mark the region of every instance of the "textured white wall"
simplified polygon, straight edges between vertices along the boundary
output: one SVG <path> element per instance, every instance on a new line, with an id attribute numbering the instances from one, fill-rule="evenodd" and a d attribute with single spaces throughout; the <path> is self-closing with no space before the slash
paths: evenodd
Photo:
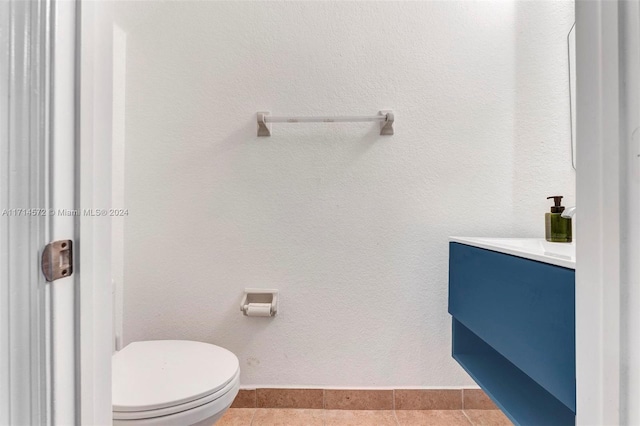
<path id="1" fill-rule="evenodd" d="M 573 2 L 502 2 L 289 2 L 275 3 L 255 2 L 130 2 L 118 5 L 117 22 L 127 32 L 126 161 L 126 206 L 130 211 L 125 230 L 125 341 L 178 338 L 213 342 L 234 351 L 241 360 L 243 386 L 265 386 L 438 387 L 468 385 L 473 382 L 450 357 L 450 318 L 447 312 L 447 236 L 543 236 L 548 195 L 566 194 L 568 206 L 574 203 L 574 173 L 571 168 L 566 36 L 573 21 Z M 255 111 L 268 110 L 280 114 L 375 114 L 380 109 L 394 109 L 396 116 L 396 136 L 380 137 L 375 124 L 274 124 L 272 138 L 256 138 Z M 238 309 L 243 287 L 274 287 L 281 290 L 280 314 L 273 319 L 243 317 Z"/>

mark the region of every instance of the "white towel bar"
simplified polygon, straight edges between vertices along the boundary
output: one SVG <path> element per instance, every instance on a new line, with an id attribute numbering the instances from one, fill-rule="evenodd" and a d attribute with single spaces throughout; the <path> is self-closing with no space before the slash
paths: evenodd
<path id="1" fill-rule="evenodd" d="M 393 111 L 389 110 L 379 111 L 379 114 L 374 116 L 314 116 L 303 117 L 297 116 L 270 116 L 268 112 L 257 112 L 257 119 L 258 129 L 257 136 L 262 137 L 271 136 L 271 128 L 270 123 L 304 123 L 323 122 L 327 123 L 342 122 L 380 122 L 380 135 L 393 135 L 394 131 L 393 127 L 394 119 Z"/>

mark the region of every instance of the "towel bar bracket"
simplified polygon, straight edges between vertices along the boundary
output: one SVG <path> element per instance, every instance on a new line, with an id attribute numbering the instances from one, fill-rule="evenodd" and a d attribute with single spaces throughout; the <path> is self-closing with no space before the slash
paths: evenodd
<path id="1" fill-rule="evenodd" d="M 257 137 L 266 137 L 271 136 L 271 124 L 266 122 L 265 119 L 269 112 L 265 111 L 257 113 L 257 120 L 258 126 Z"/>
<path id="2" fill-rule="evenodd" d="M 394 135 L 394 130 L 393 126 L 394 122 L 394 116 L 393 111 L 389 110 L 384 110 L 380 111 L 380 115 L 386 116 L 386 120 L 382 121 L 380 124 L 380 135 Z"/>

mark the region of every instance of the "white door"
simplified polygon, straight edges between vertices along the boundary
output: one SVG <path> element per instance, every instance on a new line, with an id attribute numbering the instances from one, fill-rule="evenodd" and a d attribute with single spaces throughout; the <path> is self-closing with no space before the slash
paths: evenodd
<path id="1" fill-rule="evenodd" d="M 111 425 L 110 360 L 112 348 L 111 329 L 110 216 L 100 213 L 110 208 L 110 124 L 111 88 L 109 67 L 110 51 L 103 35 L 109 33 L 104 25 L 92 26 L 99 22 L 90 3 L 81 6 L 80 2 L 60 0 L 0 1 L 0 425 Z M 71 240 L 73 266 L 61 277 L 49 283 L 43 274 L 41 259 L 46 244 L 59 240 Z M 82 81 L 78 72 L 81 68 L 79 46 L 96 51 L 82 58 Z"/>
<path id="2" fill-rule="evenodd" d="M 76 423 L 75 310 L 75 276 L 72 271 L 73 256 L 67 260 L 60 279 L 46 278 L 42 270 L 53 271 L 40 264 L 46 244 L 56 240 L 75 240 L 74 157 L 75 127 L 75 2 L 32 1 L 10 1 L 0 3 L 0 127 L 0 357 L 0 424 L 72 424 Z M 72 245 L 65 242 L 63 252 L 69 256 Z"/>
<path id="3" fill-rule="evenodd" d="M 46 53 L 50 51 L 50 34 L 42 31 L 51 11 L 42 5 L 18 1 L 0 2 L 0 424 L 46 424 L 50 422 L 50 401 L 47 391 L 51 383 L 49 333 L 49 287 L 38 265 L 39 254 L 50 237 L 48 175 L 44 167 L 47 162 L 50 145 L 48 118 L 49 80 L 50 70 L 46 63 Z"/>

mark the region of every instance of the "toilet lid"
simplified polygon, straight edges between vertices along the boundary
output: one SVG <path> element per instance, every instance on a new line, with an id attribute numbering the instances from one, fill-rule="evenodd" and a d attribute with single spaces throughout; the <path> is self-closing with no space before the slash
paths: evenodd
<path id="1" fill-rule="evenodd" d="M 133 342 L 114 355 L 112 360 L 113 372 L 113 411 L 139 411 L 152 410 L 180 405 L 209 395 L 221 389 L 233 379 L 238 372 L 239 364 L 237 357 L 226 349 L 202 342 L 170 340 Z"/>

